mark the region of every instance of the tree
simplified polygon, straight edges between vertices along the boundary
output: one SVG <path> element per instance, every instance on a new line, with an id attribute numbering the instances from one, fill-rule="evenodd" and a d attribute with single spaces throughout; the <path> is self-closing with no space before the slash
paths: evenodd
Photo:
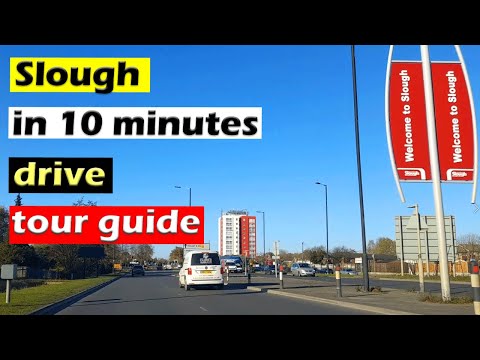
<path id="1" fill-rule="evenodd" d="M 97 206 L 97 202 L 95 201 L 87 200 L 86 203 L 83 196 L 75 202 L 74 201 L 73 206 Z"/>
<path id="2" fill-rule="evenodd" d="M 67 276 L 74 273 L 78 264 L 78 253 L 80 246 L 74 245 L 57 244 L 51 247 L 51 257 L 55 259 L 56 269 L 57 271 L 62 272 Z"/>
<path id="3" fill-rule="evenodd" d="M 367 248 L 367 252 L 373 254 L 391 255 L 395 256 L 396 254 L 396 242 L 393 240 L 387 237 L 379 237 L 375 242 L 371 240 L 369 242 Z"/>
<path id="4" fill-rule="evenodd" d="M 176 247 L 170 251 L 169 260 L 171 262 L 176 261 L 179 263 L 183 263 L 184 259 L 183 258 L 183 248 L 181 247 Z"/>
<path id="5" fill-rule="evenodd" d="M 153 246 L 149 244 L 143 244 L 139 245 L 136 245 L 132 247 L 132 254 L 135 259 L 141 263 L 151 262 L 154 252 Z"/>
<path id="6" fill-rule="evenodd" d="M 55 263 L 57 271 L 64 272 L 68 276 L 74 273 L 76 269 L 80 266 L 78 254 L 81 245 L 63 244 L 57 244 L 52 246 L 49 250 L 51 253 L 51 258 L 55 259 Z M 98 204 L 90 200 L 87 201 L 86 202 L 82 196 L 80 199 L 73 203 L 73 206 L 95 206 Z"/>
<path id="7" fill-rule="evenodd" d="M 0 207 L 0 242 L 6 240 L 6 236 L 8 235 L 9 227 L 9 213 L 8 209 L 4 207 Z"/>
<path id="8" fill-rule="evenodd" d="M 326 249 L 322 246 L 318 246 L 320 247 L 315 247 L 306 249 L 304 252 L 304 257 L 312 263 L 315 264 L 320 264 L 324 258 L 326 254 Z"/>
<path id="9" fill-rule="evenodd" d="M 280 251 L 279 249 L 279 254 L 281 262 L 282 261 L 294 261 L 295 257 L 295 254 L 287 252 L 286 250 L 281 249 Z"/>
<path id="10" fill-rule="evenodd" d="M 472 233 L 468 233 L 459 237 L 457 241 L 458 245 L 458 254 L 464 254 L 470 259 L 475 256 L 478 260 L 478 255 L 480 252 L 480 235 Z"/>
<path id="11" fill-rule="evenodd" d="M 15 206 L 20 206 L 24 205 L 22 203 L 22 196 L 21 198 L 20 194 L 21 193 L 17 194 L 15 201 Z"/>
<path id="12" fill-rule="evenodd" d="M 374 252 L 375 254 L 375 250 L 376 244 L 374 240 L 369 240 L 367 246 L 367 253 L 373 254 Z"/>
<path id="13" fill-rule="evenodd" d="M 344 246 L 340 246 L 332 249 L 333 250 L 329 253 L 329 257 L 333 259 L 335 262 L 339 263 L 343 262 L 347 262 L 356 257 L 357 255 L 356 251 L 352 249 L 347 248 Z"/>

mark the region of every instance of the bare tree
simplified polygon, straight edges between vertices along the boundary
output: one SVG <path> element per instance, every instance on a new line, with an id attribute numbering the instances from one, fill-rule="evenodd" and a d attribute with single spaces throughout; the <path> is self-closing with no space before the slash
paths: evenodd
<path id="1" fill-rule="evenodd" d="M 344 246 L 339 246 L 334 248 L 333 248 L 329 255 L 335 262 L 340 263 L 348 262 L 352 259 L 356 257 L 357 255 L 356 251 L 352 249 L 350 249 Z"/>
<path id="2" fill-rule="evenodd" d="M 373 240 L 369 240 L 367 246 L 367 253 L 371 253 L 369 254 L 375 253 L 376 242 Z"/>
<path id="3" fill-rule="evenodd" d="M 459 237 L 457 240 L 458 248 L 458 253 L 466 255 L 470 260 L 473 256 L 477 259 L 480 252 L 480 235 L 472 233 L 468 233 Z"/>

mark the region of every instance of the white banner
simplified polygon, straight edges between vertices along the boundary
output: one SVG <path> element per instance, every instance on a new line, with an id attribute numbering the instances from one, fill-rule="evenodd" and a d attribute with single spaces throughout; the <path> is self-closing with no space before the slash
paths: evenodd
<path id="1" fill-rule="evenodd" d="M 9 107 L 8 114 L 8 139 L 15 139 L 262 139 L 262 107 L 117 107 Z"/>

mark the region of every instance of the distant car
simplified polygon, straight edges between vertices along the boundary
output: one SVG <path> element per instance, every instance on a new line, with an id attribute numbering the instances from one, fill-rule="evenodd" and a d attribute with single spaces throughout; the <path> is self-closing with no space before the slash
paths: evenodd
<path id="1" fill-rule="evenodd" d="M 268 265 L 264 266 L 263 270 L 264 274 L 275 274 L 275 265 Z"/>
<path id="2" fill-rule="evenodd" d="M 263 268 L 264 275 L 265 274 L 270 274 L 274 275 L 275 273 L 275 265 L 268 265 Z M 288 269 L 285 265 L 283 268 L 283 274 L 287 274 L 288 270 Z M 277 269 L 277 273 L 281 272 L 280 271 L 280 266 L 278 266 Z"/>
<path id="3" fill-rule="evenodd" d="M 236 273 L 237 271 L 237 267 L 236 263 L 232 262 L 226 262 L 225 264 L 225 268 L 228 272 L 229 273 Z"/>
<path id="4" fill-rule="evenodd" d="M 306 263 L 294 263 L 291 268 L 292 276 L 301 276 L 299 277 L 306 276 L 315 276 L 315 270 L 310 264 Z"/>
<path id="5" fill-rule="evenodd" d="M 163 264 L 158 264 L 156 267 L 157 271 L 163 270 Z"/>
<path id="6" fill-rule="evenodd" d="M 358 272 L 352 269 L 344 269 L 340 271 L 341 274 L 350 275 L 358 275 Z"/>
<path id="7" fill-rule="evenodd" d="M 315 269 L 316 271 L 316 273 L 323 274 L 334 274 L 334 273 L 333 269 L 329 269 L 323 268 L 321 269 Z"/>
<path id="8" fill-rule="evenodd" d="M 143 266 L 141 265 L 135 265 L 132 267 L 131 274 L 133 278 L 136 274 L 137 275 L 145 276 L 145 270 Z"/>

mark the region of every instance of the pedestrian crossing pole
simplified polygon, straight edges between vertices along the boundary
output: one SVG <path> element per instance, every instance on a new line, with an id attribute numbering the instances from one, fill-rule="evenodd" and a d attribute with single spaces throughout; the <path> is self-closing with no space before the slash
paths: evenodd
<path id="1" fill-rule="evenodd" d="M 341 281 L 340 266 L 337 265 L 335 270 L 336 284 L 337 297 L 342 297 Z"/>
<path id="2" fill-rule="evenodd" d="M 480 315 L 480 288 L 479 273 L 479 269 L 478 262 L 474 259 L 472 259 L 470 264 L 471 268 L 471 282 L 473 294 L 474 311 L 475 315 Z"/>

